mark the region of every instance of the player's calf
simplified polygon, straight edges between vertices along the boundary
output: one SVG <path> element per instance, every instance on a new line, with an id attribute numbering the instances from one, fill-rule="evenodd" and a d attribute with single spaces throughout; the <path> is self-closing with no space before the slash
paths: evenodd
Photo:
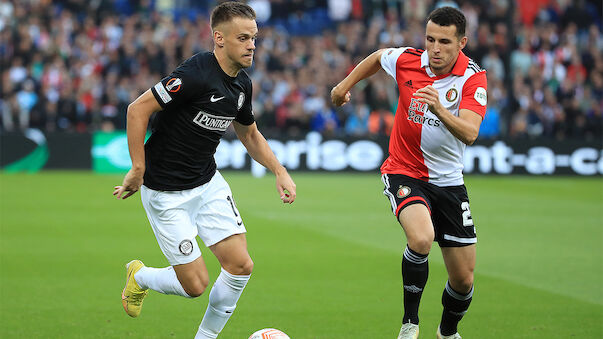
<path id="1" fill-rule="evenodd" d="M 467 311 L 472 300 L 473 292 L 473 287 L 471 287 L 468 293 L 461 293 L 452 288 L 449 282 L 447 282 L 442 295 L 442 300 L 443 310 L 440 325 L 438 331 L 438 335 L 442 334 L 442 337 L 453 336 L 452 339 L 457 333 L 457 328 L 458 324 Z"/>
<path id="2" fill-rule="evenodd" d="M 423 291 L 427 282 L 429 269 L 428 262 L 428 256 L 419 253 L 407 246 L 404 252 L 402 262 L 402 271 L 404 294 L 404 312 L 403 323 L 411 323 L 417 325 L 419 324 L 418 310 Z"/>

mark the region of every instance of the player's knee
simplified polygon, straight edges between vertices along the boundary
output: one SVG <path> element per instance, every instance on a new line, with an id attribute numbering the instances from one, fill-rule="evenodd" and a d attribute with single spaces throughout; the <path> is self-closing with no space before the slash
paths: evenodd
<path id="1" fill-rule="evenodd" d="M 185 285 L 187 286 L 183 286 L 188 295 L 192 298 L 195 298 L 201 296 L 204 292 L 209 284 L 209 278 L 205 276 L 206 277 L 201 277 L 193 282 L 188 282 L 190 283 Z"/>
<path id="2" fill-rule="evenodd" d="M 248 260 L 242 261 L 237 263 L 231 267 L 227 268 L 228 272 L 234 275 L 249 275 L 251 274 L 253 270 L 254 264 L 251 258 L 246 259 Z"/>
<path id="3" fill-rule="evenodd" d="M 198 284 L 190 287 L 186 290 L 187 294 L 192 298 L 195 298 L 201 296 L 204 292 L 207 286 L 207 285 Z"/>
<path id="4" fill-rule="evenodd" d="M 427 237 L 416 237 L 413 239 L 408 238 L 408 244 L 411 249 L 416 252 L 422 254 L 427 254 L 430 252 L 433 241 L 434 240 Z"/>
<path id="5" fill-rule="evenodd" d="M 252 273 L 254 266 L 254 262 L 253 262 L 250 257 L 249 260 L 243 265 L 242 270 L 243 271 L 242 275 L 249 275 Z"/>
<path id="6" fill-rule="evenodd" d="M 466 293 L 470 292 L 472 287 L 473 287 L 474 279 L 472 271 L 470 274 L 466 274 L 461 277 L 457 277 L 456 279 L 450 279 L 450 283 L 453 289 L 458 292 L 463 294 Z"/>

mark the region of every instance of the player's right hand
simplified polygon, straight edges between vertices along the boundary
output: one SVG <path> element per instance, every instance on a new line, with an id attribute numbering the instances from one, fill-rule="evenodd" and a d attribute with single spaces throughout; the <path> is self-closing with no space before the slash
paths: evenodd
<path id="1" fill-rule="evenodd" d="M 331 95 L 332 103 L 336 106 L 338 107 L 343 105 L 350 101 L 351 97 L 351 95 L 349 91 L 344 91 L 339 87 L 341 86 L 337 85 L 331 91 Z"/>
<path id="2" fill-rule="evenodd" d="M 283 203 L 291 204 L 295 201 L 296 197 L 296 185 L 284 167 L 283 170 L 284 171 L 275 173 L 276 175 L 276 187 L 279 194 L 280 198 Z"/>
<path id="3" fill-rule="evenodd" d="M 124 178 L 123 182 L 121 186 L 115 186 L 113 194 L 116 198 L 120 199 L 125 199 L 129 197 L 135 193 L 139 190 L 143 183 L 143 179 L 144 171 L 141 173 L 137 171 L 130 169 Z"/>

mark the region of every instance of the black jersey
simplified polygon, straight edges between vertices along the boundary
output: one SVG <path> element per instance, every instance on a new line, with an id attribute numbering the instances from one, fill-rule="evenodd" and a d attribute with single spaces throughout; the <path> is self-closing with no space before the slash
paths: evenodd
<path id="1" fill-rule="evenodd" d="M 209 51 L 195 55 L 182 63 L 169 76 L 164 78 L 150 90 L 163 109 L 156 114 L 151 126 L 151 135 L 145 145 L 145 156 L 146 170 L 144 176 L 144 185 L 152 189 L 169 191 L 190 189 L 208 182 L 216 171 L 214 154 L 221 138 L 233 120 L 245 125 L 251 125 L 254 121 L 251 104 L 252 88 L 251 80 L 244 71 L 240 71 L 236 77 L 231 77 L 222 70 L 214 54 Z"/>

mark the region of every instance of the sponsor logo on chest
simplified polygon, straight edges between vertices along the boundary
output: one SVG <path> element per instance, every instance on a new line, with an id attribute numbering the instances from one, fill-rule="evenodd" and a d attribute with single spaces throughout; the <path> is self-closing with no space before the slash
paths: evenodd
<path id="1" fill-rule="evenodd" d="M 234 117 L 218 116 L 207 113 L 201 110 L 193 120 L 194 123 L 206 129 L 210 130 L 221 131 L 225 131 L 234 119 Z"/>
<path id="2" fill-rule="evenodd" d="M 415 123 L 424 125 L 425 124 L 436 127 L 440 127 L 440 120 L 431 118 L 425 116 L 428 110 L 428 104 L 422 103 L 415 98 L 411 98 L 411 102 L 408 109 L 408 117 L 407 119 Z"/>

